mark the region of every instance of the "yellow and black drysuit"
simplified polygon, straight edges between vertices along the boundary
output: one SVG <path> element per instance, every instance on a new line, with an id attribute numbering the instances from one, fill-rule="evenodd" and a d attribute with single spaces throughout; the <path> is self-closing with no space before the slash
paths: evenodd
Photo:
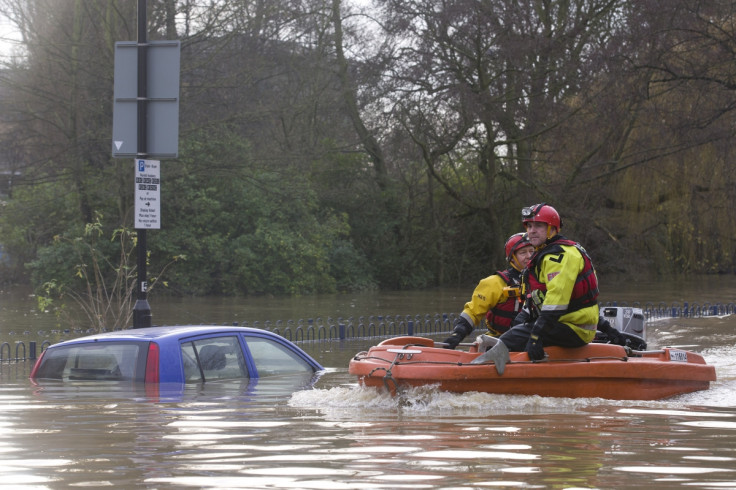
<path id="1" fill-rule="evenodd" d="M 487 321 L 488 335 L 498 336 L 509 329 L 513 320 L 519 312 L 521 307 L 519 296 L 510 297 L 508 287 L 518 288 L 521 283 L 521 273 L 512 266 L 503 271 L 498 271 L 494 274 L 481 280 L 475 289 L 470 301 L 465 304 L 463 311 L 455 321 L 453 332 L 450 338 L 446 339 L 445 343 L 452 348 L 456 347 L 463 339 L 479 326 L 485 316 Z"/>
<path id="2" fill-rule="evenodd" d="M 590 257 L 581 245 L 560 235 L 556 235 L 548 240 L 531 258 L 523 282 L 523 291 L 527 301 L 527 309 L 519 318 L 524 322 L 514 327 L 500 337 L 510 351 L 527 351 L 533 360 L 544 358 L 543 345 L 557 345 L 567 347 L 575 347 L 585 345 L 594 339 L 599 318 L 597 276 Z M 535 305 L 533 299 L 537 299 L 540 304 Z M 536 309 L 537 316 L 532 313 Z"/>

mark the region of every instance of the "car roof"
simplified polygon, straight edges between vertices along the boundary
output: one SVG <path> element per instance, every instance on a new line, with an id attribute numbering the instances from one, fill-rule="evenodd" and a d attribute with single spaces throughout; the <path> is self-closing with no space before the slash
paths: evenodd
<path id="1" fill-rule="evenodd" d="M 223 333 L 227 332 L 238 333 L 255 333 L 266 336 L 278 338 L 283 338 L 275 334 L 265 330 L 255 328 L 221 325 L 177 325 L 173 326 L 158 326 L 145 328 L 133 329 L 119 330 L 90 335 L 60 342 L 54 345 L 56 346 L 98 340 L 147 341 L 184 337 L 190 335 L 197 335 L 213 333 Z"/>

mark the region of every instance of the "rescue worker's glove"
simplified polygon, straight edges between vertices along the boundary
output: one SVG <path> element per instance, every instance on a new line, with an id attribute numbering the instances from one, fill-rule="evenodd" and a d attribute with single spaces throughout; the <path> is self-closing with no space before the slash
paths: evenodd
<path id="1" fill-rule="evenodd" d="M 465 337 L 460 334 L 454 332 L 452 335 L 443 341 L 446 345 L 443 346 L 444 348 L 449 349 L 455 349 L 461 342 Z"/>
<path id="2" fill-rule="evenodd" d="M 453 332 L 451 336 L 444 340 L 445 345 L 444 348 L 450 349 L 454 349 L 461 343 L 464 338 L 472 332 L 474 328 L 464 317 L 460 316 L 455 320 Z"/>
<path id="3" fill-rule="evenodd" d="M 539 317 L 541 313 L 541 309 L 544 301 L 545 296 L 545 292 L 537 289 L 530 292 L 527 295 L 525 303 L 526 308 L 529 312 L 529 319 L 535 319 Z"/>
<path id="4" fill-rule="evenodd" d="M 612 326 L 611 326 L 610 322 L 602 317 L 600 317 L 597 327 L 597 330 L 605 334 L 610 343 L 613 344 L 624 346 L 626 345 L 626 340 L 624 336 L 620 334 L 620 332 Z"/>
<path id="5" fill-rule="evenodd" d="M 531 334 L 526 346 L 525 350 L 528 354 L 531 361 L 542 360 L 545 356 L 541 335 L 545 322 L 541 316 L 535 323 L 531 331 Z"/>
<path id="6" fill-rule="evenodd" d="M 545 293 L 544 291 L 537 289 L 532 291 L 530 295 L 532 303 L 537 310 L 541 310 L 542 304 L 544 303 Z"/>

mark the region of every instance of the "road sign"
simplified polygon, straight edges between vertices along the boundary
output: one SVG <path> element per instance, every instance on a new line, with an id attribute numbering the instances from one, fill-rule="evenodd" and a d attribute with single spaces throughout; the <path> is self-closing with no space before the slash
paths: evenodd
<path id="1" fill-rule="evenodd" d="M 146 86 L 147 94 L 146 151 L 145 155 L 138 155 L 138 92 L 137 77 L 138 43 L 131 41 L 115 43 L 112 157 L 131 157 L 142 156 L 158 158 L 177 158 L 178 152 L 179 100 L 180 56 L 180 41 L 152 41 L 147 44 L 147 82 Z"/>
<path id="2" fill-rule="evenodd" d="M 156 160 L 149 160 L 139 159 L 134 161 L 136 166 L 135 177 L 135 229 L 160 229 L 160 161 Z"/>

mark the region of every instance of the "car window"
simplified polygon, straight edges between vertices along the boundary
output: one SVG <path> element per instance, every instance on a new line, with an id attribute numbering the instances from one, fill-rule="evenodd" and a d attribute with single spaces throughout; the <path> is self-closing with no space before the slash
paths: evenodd
<path id="1" fill-rule="evenodd" d="M 131 343 L 101 342 L 99 343 L 86 343 L 48 349 L 44 355 L 43 361 L 37 374 L 37 378 L 67 380 L 132 380 L 136 378 L 136 369 L 141 344 Z"/>
<path id="2" fill-rule="evenodd" d="M 243 354 L 236 336 L 224 336 L 207 338 L 181 344 L 184 373 L 186 382 L 197 382 L 221 379 L 247 378 L 248 374 L 245 364 Z"/>
<path id="3" fill-rule="evenodd" d="M 302 372 L 313 372 L 314 370 L 310 364 L 289 348 L 277 342 L 266 338 L 246 336 L 245 339 L 257 369 L 260 376 L 289 373 Z"/>

